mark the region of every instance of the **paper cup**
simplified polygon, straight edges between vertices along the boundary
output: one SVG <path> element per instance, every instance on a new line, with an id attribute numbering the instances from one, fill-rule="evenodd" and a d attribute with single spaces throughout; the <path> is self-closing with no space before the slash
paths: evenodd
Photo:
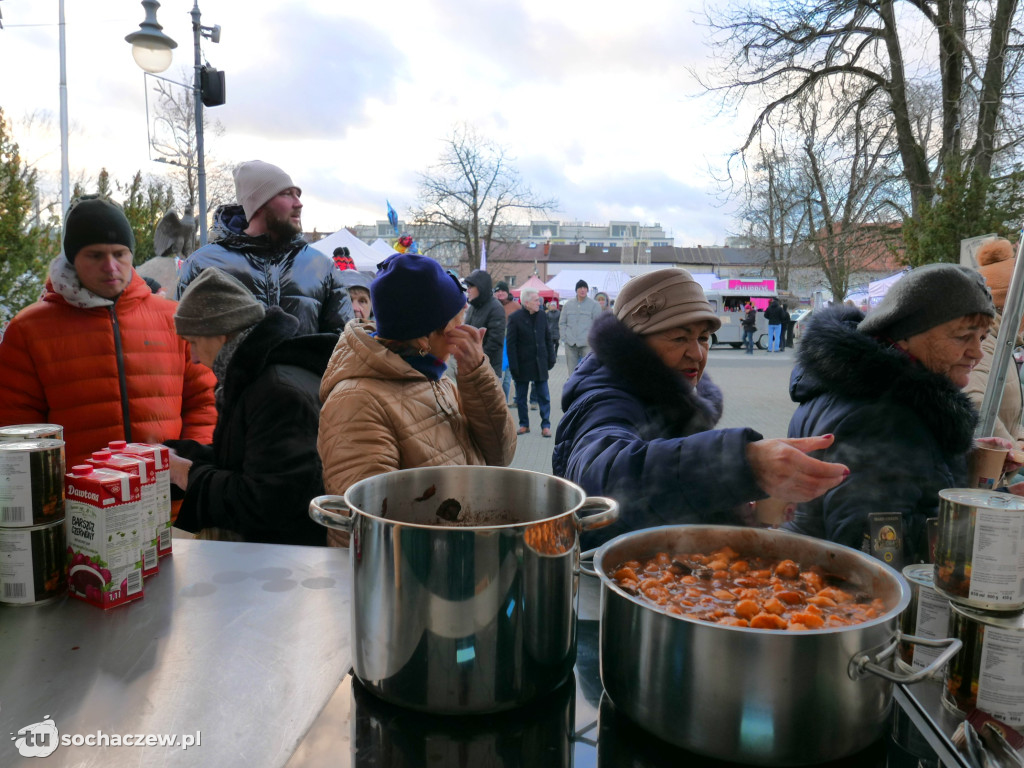
<path id="1" fill-rule="evenodd" d="M 975 445 L 970 458 L 970 464 L 969 487 L 973 489 L 981 489 L 990 490 L 996 487 L 1003 474 L 1002 470 L 1009 451 L 1005 448 L 993 448 L 985 446 Z"/>

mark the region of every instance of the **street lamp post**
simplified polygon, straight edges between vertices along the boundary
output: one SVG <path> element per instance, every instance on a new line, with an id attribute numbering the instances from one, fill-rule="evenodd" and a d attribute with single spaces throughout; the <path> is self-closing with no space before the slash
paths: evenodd
<path id="1" fill-rule="evenodd" d="M 215 43 L 219 42 L 220 26 L 206 27 L 201 26 L 201 14 L 197 0 L 195 0 L 191 13 L 194 49 L 194 79 L 191 88 L 193 92 L 195 121 L 199 215 L 200 245 L 207 244 L 207 206 L 203 122 L 203 69 L 201 53 L 201 41 L 204 36 Z M 172 58 L 171 50 L 177 47 L 177 43 L 162 32 L 162 28 L 156 19 L 156 12 L 161 4 L 156 0 L 141 0 L 147 17 L 140 25 L 140 29 L 126 36 L 126 41 L 132 44 L 134 61 L 144 70 L 152 74 L 163 72 L 170 66 Z M 215 103 L 223 103 L 222 99 Z"/>

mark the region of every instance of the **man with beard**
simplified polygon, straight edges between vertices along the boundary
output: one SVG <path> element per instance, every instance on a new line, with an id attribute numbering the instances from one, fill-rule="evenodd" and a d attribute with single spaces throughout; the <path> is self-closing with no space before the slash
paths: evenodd
<path id="1" fill-rule="evenodd" d="M 207 267 L 216 267 L 241 281 L 265 307 L 279 306 L 299 321 L 298 335 L 332 332 L 339 333 L 352 317 L 350 302 L 339 271 L 330 258 L 311 247 L 302 237 L 301 214 L 301 190 L 281 168 L 259 160 L 241 163 L 233 172 L 238 204 L 222 206 L 215 211 L 210 243 L 194 252 L 181 267 L 176 297 L 180 299 L 191 282 Z"/>

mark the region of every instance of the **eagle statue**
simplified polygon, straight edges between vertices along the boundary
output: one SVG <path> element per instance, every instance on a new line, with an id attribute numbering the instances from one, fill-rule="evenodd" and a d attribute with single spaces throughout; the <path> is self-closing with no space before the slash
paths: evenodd
<path id="1" fill-rule="evenodd" d="M 188 211 L 181 219 L 176 212 L 172 210 L 166 213 L 159 221 L 154 231 L 154 249 L 156 257 L 172 256 L 181 259 L 186 258 L 193 250 L 196 225 L 193 211 Z"/>

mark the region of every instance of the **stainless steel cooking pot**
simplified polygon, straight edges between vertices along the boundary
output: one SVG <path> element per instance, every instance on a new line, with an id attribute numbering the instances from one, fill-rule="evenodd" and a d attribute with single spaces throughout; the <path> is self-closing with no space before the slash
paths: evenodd
<path id="1" fill-rule="evenodd" d="M 892 672 L 892 659 L 897 648 L 899 616 L 909 604 L 910 589 L 900 574 L 862 552 L 829 542 L 778 530 L 696 525 L 652 528 L 620 536 L 604 544 L 594 555 L 594 569 L 602 582 L 600 657 L 602 683 L 617 710 L 667 742 L 724 760 L 757 765 L 800 765 L 839 759 L 863 748 L 882 735 L 890 712 L 892 682 L 914 682 L 932 673 L 960 649 L 955 639 L 927 640 L 904 636 L 903 640 L 946 649 L 927 667 L 911 675 Z M 888 610 L 876 619 L 854 626 L 793 632 L 724 626 L 664 613 L 621 590 L 607 574 L 626 560 L 647 558 L 657 553 L 708 553 L 726 544 L 745 556 L 793 559 L 803 567 L 818 565 L 853 582 L 860 590 L 882 599 Z"/>
<path id="2" fill-rule="evenodd" d="M 570 675 L 574 664 L 580 532 L 609 524 L 618 518 L 618 504 L 609 498 L 589 497 L 577 485 L 548 475 L 514 469 L 472 466 L 411 469 L 382 474 L 353 484 L 343 496 L 321 496 L 311 501 L 310 516 L 322 524 L 351 533 L 353 672 L 370 691 L 392 703 L 440 714 L 474 714 L 511 709 L 555 688 Z"/>

